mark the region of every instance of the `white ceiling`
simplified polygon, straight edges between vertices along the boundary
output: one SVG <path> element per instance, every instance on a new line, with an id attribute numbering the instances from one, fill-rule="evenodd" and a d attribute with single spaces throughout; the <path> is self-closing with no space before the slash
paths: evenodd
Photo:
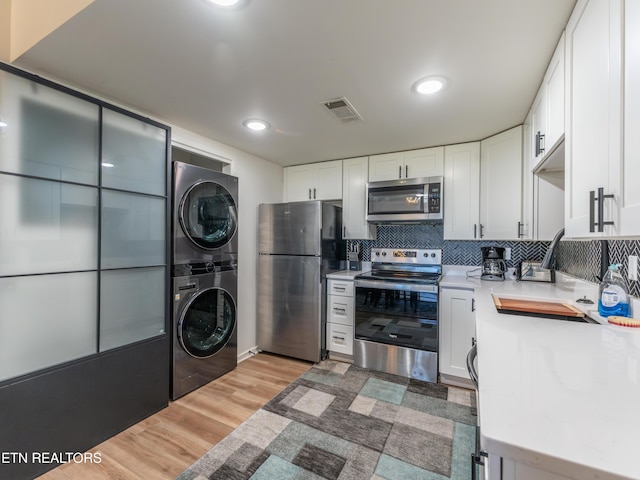
<path id="1" fill-rule="evenodd" d="M 165 121 L 279 164 L 289 165 L 478 140 L 522 123 L 576 0 L 248 0 L 240 10 L 222 10 L 199 0 L 97 0 L 18 59 L 15 65 L 77 86 Z M 345 95 L 363 117 L 364 122 L 342 124 L 323 109 L 320 102 Z M 410 89 L 416 80 L 427 75 L 441 75 L 449 80 L 448 88 L 434 97 L 419 96 Z M 264 118 L 273 128 L 256 135 L 241 125 L 249 117 Z"/>

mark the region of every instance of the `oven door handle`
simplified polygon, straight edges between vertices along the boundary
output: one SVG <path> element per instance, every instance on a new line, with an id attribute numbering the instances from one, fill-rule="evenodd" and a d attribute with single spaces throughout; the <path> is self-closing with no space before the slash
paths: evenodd
<path id="1" fill-rule="evenodd" d="M 371 280 L 359 279 L 355 279 L 354 283 L 355 287 L 376 289 L 381 290 L 399 290 L 419 292 L 438 293 L 438 286 L 431 284 L 419 284 L 395 282 Z"/>

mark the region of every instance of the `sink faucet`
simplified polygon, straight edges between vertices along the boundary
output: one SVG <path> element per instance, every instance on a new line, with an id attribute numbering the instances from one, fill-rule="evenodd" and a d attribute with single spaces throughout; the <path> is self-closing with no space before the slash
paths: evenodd
<path id="1" fill-rule="evenodd" d="M 540 266 L 540 268 L 547 269 L 555 269 L 554 254 L 560 239 L 564 236 L 565 230 L 564 228 L 558 231 L 553 239 L 551 244 L 544 257 Z"/>

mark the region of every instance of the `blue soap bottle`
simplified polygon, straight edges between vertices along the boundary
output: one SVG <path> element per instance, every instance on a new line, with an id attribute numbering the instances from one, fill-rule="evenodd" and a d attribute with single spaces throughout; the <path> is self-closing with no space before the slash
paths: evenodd
<path id="1" fill-rule="evenodd" d="M 617 264 L 611 264 L 600 284 L 599 291 L 599 299 L 598 304 L 599 314 L 604 317 L 615 316 L 629 316 L 629 301 L 628 290 L 625 282 L 619 271 L 621 265 Z"/>

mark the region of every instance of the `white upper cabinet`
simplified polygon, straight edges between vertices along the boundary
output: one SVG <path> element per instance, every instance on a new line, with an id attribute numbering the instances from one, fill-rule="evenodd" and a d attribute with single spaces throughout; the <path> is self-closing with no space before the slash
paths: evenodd
<path id="1" fill-rule="evenodd" d="M 564 103 L 565 95 L 565 75 L 564 71 L 565 49 L 565 36 L 563 32 L 547 70 L 543 81 L 543 85 L 545 92 L 546 110 L 545 151 L 548 152 L 551 148 L 561 137 L 565 132 L 565 107 Z"/>
<path id="2" fill-rule="evenodd" d="M 284 168 L 284 201 L 289 202 L 315 200 L 338 200 L 342 199 L 342 160 L 336 160 L 325 162 L 293 166 Z"/>
<path id="3" fill-rule="evenodd" d="M 517 240 L 521 237 L 522 226 L 522 126 L 518 126 L 487 139 L 481 141 L 480 202 L 480 239 L 489 240 Z"/>
<path id="4" fill-rule="evenodd" d="M 376 226 L 366 221 L 366 186 L 368 175 L 369 157 L 360 157 L 343 160 L 343 192 L 342 196 L 343 202 L 343 237 L 346 239 L 376 239 Z"/>
<path id="5" fill-rule="evenodd" d="M 445 146 L 444 175 L 444 239 L 468 240 L 479 239 L 480 153 L 480 142 L 474 142 L 463 144 Z"/>
<path id="6" fill-rule="evenodd" d="M 436 176 L 442 176 L 444 167 L 444 147 L 428 148 L 403 152 L 399 152 L 377 155 L 373 155 L 369 157 L 369 181 L 383 181 L 390 180 Z"/>
<path id="7" fill-rule="evenodd" d="M 565 75 L 564 71 L 565 55 L 565 37 L 564 32 L 557 45 L 531 109 L 532 140 L 531 144 L 533 161 L 532 169 L 540 162 L 565 132 L 564 118 L 565 114 Z"/>
<path id="8" fill-rule="evenodd" d="M 639 184 L 640 176 L 640 3 L 636 0 L 627 0 L 625 4 L 625 34 L 624 63 L 625 67 L 624 78 L 625 89 L 624 94 L 624 151 L 621 181 L 620 216 L 620 233 L 625 236 L 640 235 L 640 188 Z"/>
<path id="9" fill-rule="evenodd" d="M 625 200 L 621 197 L 622 119 L 621 59 L 622 49 L 622 19 L 621 0 L 579 0 L 566 27 L 566 77 L 565 204 L 565 228 L 567 237 L 617 236 L 622 234 L 618 207 Z M 626 2 L 633 12 L 634 2 Z M 631 92 L 638 87 L 631 85 Z M 632 182 L 634 176 L 627 175 Z"/>

